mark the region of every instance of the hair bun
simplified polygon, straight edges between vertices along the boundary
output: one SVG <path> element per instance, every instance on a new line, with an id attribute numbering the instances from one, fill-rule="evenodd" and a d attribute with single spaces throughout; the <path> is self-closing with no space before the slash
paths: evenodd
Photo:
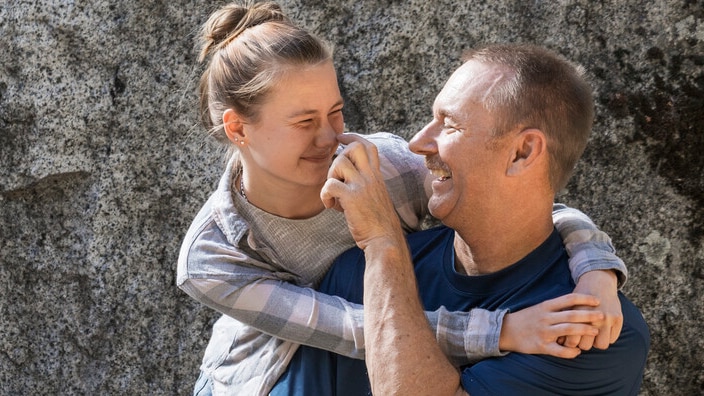
<path id="1" fill-rule="evenodd" d="M 201 62 L 212 52 L 224 47 L 241 34 L 248 28 L 272 21 L 282 21 L 287 20 L 279 5 L 273 2 L 264 2 L 254 4 L 250 6 L 244 6 L 234 3 L 229 4 L 213 13 L 204 24 L 201 31 L 201 49 L 199 59 Z"/>

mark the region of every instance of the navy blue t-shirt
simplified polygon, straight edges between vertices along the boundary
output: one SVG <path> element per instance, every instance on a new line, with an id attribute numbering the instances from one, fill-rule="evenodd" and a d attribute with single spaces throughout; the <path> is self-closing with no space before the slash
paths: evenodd
<path id="1" fill-rule="evenodd" d="M 505 308 L 516 311 L 573 291 L 574 287 L 567 261 L 568 257 L 559 234 L 555 230 L 544 243 L 519 262 L 498 272 L 481 276 L 467 276 L 455 272 L 454 230 L 442 226 L 409 235 L 408 240 L 412 255 L 421 298 L 426 310 L 433 311 L 444 305 L 449 311 L 466 311 L 475 307 L 491 310 Z M 649 345 L 649 334 L 647 326 L 637 308 L 620 293 L 624 319 L 623 330 L 617 342 L 604 351 L 593 349 L 573 359 L 564 359 L 543 355 L 531 355 L 512 353 L 502 357 L 492 358 L 462 368 L 461 379 L 463 387 L 472 395 L 546 395 L 550 394 L 589 395 L 637 395 L 641 382 Z M 370 393 L 364 361 L 351 359 L 311 347 L 301 347 L 290 364 L 288 370 L 272 391 L 271 395 L 365 395 Z M 338 258 L 321 285 L 320 291 L 340 296 L 352 302 L 361 303 L 363 294 L 364 253 L 354 247 Z"/>

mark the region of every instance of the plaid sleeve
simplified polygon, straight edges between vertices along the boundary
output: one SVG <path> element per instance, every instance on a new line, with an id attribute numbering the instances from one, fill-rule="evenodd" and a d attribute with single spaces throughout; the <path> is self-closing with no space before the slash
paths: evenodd
<path id="1" fill-rule="evenodd" d="M 281 339 L 313 346 L 354 358 L 363 358 L 364 348 L 362 307 L 306 287 L 301 287 L 291 283 L 290 274 L 270 270 L 265 263 L 257 263 L 255 259 L 212 235 L 205 238 L 195 238 L 187 254 L 179 258 L 181 267 L 178 286 L 191 297 L 205 305 L 263 332 Z M 218 233 L 214 228 L 212 234 Z"/>
<path id="2" fill-rule="evenodd" d="M 430 174 L 424 162 L 424 157 L 411 152 L 405 139 L 393 134 L 383 132 L 363 136 L 377 146 L 380 162 L 380 169 L 384 177 L 387 188 L 403 227 L 406 232 L 410 232 L 420 230 L 423 222 L 429 214 L 427 206 L 429 195 L 429 180 Z"/>
<path id="3" fill-rule="evenodd" d="M 364 359 L 363 309 L 361 305 L 348 302 L 342 298 L 295 285 L 280 278 L 276 273 L 239 262 L 243 255 L 233 252 L 214 253 L 212 249 L 201 246 L 200 249 L 210 250 L 210 254 L 192 258 L 191 272 L 180 281 L 179 287 L 196 300 L 247 325 L 278 338 L 323 349 L 352 358 Z M 425 312 L 441 346 L 449 358 L 459 366 L 492 356 L 499 356 L 498 341 L 504 311 L 490 311 L 475 309 L 469 312 L 450 312 L 442 308 L 434 312 Z M 208 268 L 208 273 L 198 272 L 201 267 Z M 215 260 L 211 266 L 201 260 Z"/>
<path id="4" fill-rule="evenodd" d="M 507 354 L 499 351 L 499 340 L 503 319 L 508 310 L 504 309 L 493 311 L 477 308 L 472 309 L 468 312 L 448 312 L 444 307 L 440 307 L 436 312 L 425 312 L 435 332 L 436 338 L 440 347 L 453 365 L 458 367 L 473 363 L 489 357 L 502 356 Z"/>
<path id="5" fill-rule="evenodd" d="M 628 274 L 625 264 L 616 254 L 610 238 L 607 234 L 600 230 L 596 226 L 587 215 L 576 209 L 568 207 L 562 204 L 554 204 L 553 209 L 553 221 L 563 240 L 569 255 L 569 265 L 575 284 L 581 276 L 587 272 L 598 270 L 615 270 L 618 278 L 618 288 L 624 287 Z"/>

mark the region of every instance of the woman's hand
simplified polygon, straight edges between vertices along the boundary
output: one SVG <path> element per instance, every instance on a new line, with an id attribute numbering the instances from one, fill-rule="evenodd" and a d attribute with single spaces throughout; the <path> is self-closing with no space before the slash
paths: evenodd
<path id="1" fill-rule="evenodd" d="M 578 346 L 564 345 L 559 345 L 558 340 L 565 337 L 594 337 L 598 335 L 600 329 L 594 324 L 603 322 L 605 315 L 600 311 L 592 310 L 599 305 L 599 300 L 591 295 L 573 293 L 549 300 L 525 309 L 507 314 L 504 318 L 499 344 L 499 350 L 532 354 L 545 354 L 563 358 L 574 358 L 582 352 Z"/>
<path id="2" fill-rule="evenodd" d="M 574 292 L 591 295 L 597 297 L 600 303 L 598 308 L 580 307 L 580 309 L 597 309 L 605 315 L 603 321 L 592 323 L 599 328 L 599 332 L 596 337 L 584 335 L 580 337 L 576 335 L 566 337 L 562 345 L 569 347 L 578 347 L 583 350 L 588 350 L 594 347 L 598 349 L 606 349 L 618 339 L 623 325 L 623 316 L 620 301 L 618 297 L 617 278 L 615 273 L 610 270 L 603 271 L 590 271 L 581 276 Z"/>

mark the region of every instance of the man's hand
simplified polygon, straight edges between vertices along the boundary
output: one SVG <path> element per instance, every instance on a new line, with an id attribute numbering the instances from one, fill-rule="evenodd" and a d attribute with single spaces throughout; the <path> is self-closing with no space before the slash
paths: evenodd
<path id="1" fill-rule="evenodd" d="M 581 350 L 574 345 L 561 345 L 556 341 L 564 336 L 587 337 L 593 337 L 598 334 L 598 328 L 591 323 L 603 323 L 604 313 L 590 309 L 599 305 L 599 300 L 591 295 L 573 293 L 543 302 L 516 312 L 507 314 L 504 318 L 499 345 L 500 350 L 533 354 L 546 354 L 563 358 L 574 358 L 580 354 Z M 576 306 L 587 307 L 579 309 L 573 307 Z"/>
<path id="2" fill-rule="evenodd" d="M 618 339 L 623 325 L 623 315 L 619 298 L 618 299 L 617 276 L 613 271 L 609 270 L 603 271 L 594 271 L 588 272 L 581 276 L 574 292 L 595 296 L 599 299 L 600 303 L 598 308 L 583 307 L 585 309 L 597 309 L 604 314 L 604 320 L 593 324 L 599 328 L 599 334 L 596 336 L 570 336 L 565 339 L 563 345 L 567 347 L 578 347 L 583 350 L 588 350 L 594 347 L 598 349 L 606 349 Z"/>
<path id="3" fill-rule="evenodd" d="M 412 262 L 404 234 L 380 171 L 377 148 L 363 138 L 351 135 L 342 135 L 337 139 L 347 146 L 333 162 L 328 174 L 328 178 L 321 192 L 321 198 L 326 207 L 343 211 L 352 235 L 360 248 L 364 250 L 366 264 L 364 276 L 364 328 L 366 351 L 365 360 L 373 393 L 382 395 L 403 394 L 434 394 L 463 395 L 459 374 L 440 349 L 423 313 L 423 307 L 420 301 Z"/>
<path id="4" fill-rule="evenodd" d="M 322 189 L 321 198 L 326 208 L 334 208 L 344 212 L 352 235 L 360 248 L 364 250 L 371 240 L 383 238 L 388 238 L 390 243 L 405 243 L 401 226 L 385 185 L 380 169 L 377 149 L 375 145 L 356 135 L 343 134 L 338 137 L 339 142 L 348 145 L 334 161 L 328 173 L 328 179 Z"/>

